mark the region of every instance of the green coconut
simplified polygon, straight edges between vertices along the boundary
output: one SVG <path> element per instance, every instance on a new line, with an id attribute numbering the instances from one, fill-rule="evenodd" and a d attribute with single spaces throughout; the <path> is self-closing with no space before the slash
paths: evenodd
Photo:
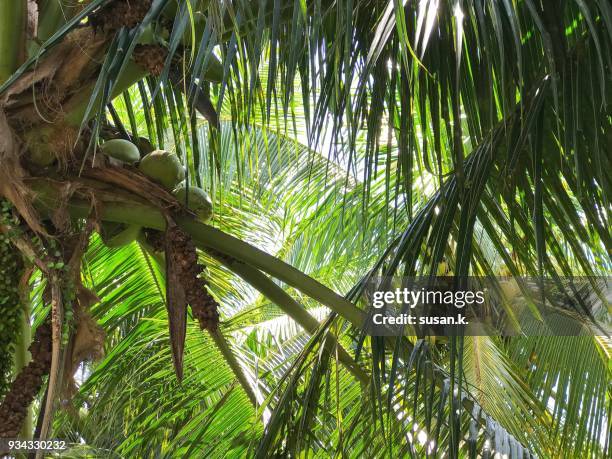
<path id="1" fill-rule="evenodd" d="M 46 129 L 41 130 L 30 130 L 24 136 L 26 143 L 28 147 L 27 158 L 29 162 L 41 167 L 47 167 L 57 160 L 57 156 L 56 153 L 52 147 L 52 143 Z"/>
<path id="2" fill-rule="evenodd" d="M 167 189 L 171 190 L 184 179 L 185 175 L 183 167 L 175 154 L 162 150 L 156 150 L 143 157 L 138 167 L 142 173 Z"/>
<path id="3" fill-rule="evenodd" d="M 136 162 L 140 159 L 140 154 L 137 146 L 125 139 L 112 139 L 103 143 L 100 147 L 103 153 L 104 153 L 108 156 L 121 161 L 132 164 Z"/>
<path id="4" fill-rule="evenodd" d="M 141 228 L 139 225 L 129 225 L 112 222 L 104 222 L 101 226 L 101 231 L 100 233 L 102 240 L 106 246 L 113 248 L 124 246 L 136 240 L 140 234 Z"/>
<path id="5" fill-rule="evenodd" d="M 28 159 L 31 163 L 41 167 L 46 167 L 52 164 L 57 158 L 53 152 L 47 149 L 42 148 L 38 148 L 29 150 Z"/>
<path id="6" fill-rule="evenodd" d="M 197 215 L 204 223 L 211 219 L 213 207 L 211 199 L 205 191 L 200 188 L 192 186 L 187 188 L 184 183 L 172 192 L 179 202 L 185 205 Z"/>

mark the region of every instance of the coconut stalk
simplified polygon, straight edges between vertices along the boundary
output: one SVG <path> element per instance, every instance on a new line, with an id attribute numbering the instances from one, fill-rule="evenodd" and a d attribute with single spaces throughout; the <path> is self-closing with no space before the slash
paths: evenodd
<path id="1" fill-rule="evenodd" d="M 311 335 L 316 334 L 321 325 L 318 320 L 308 313 L 308 311 L 281 288 L 260 271 L 250 266 L 239 261 L 213 255 L 216 259 L 241 277 L 271 301 L 281 308 L 286 314 L 294 320 Z M 326 350 L 329 352 L 337 350 L 339 360 L 346 368 L 350 372 L 363 384 L 367 384 L 369 377 L 359 366 L 345 349 L 338 342 L 335 336 L 330 334 L 325 341 Z"/>

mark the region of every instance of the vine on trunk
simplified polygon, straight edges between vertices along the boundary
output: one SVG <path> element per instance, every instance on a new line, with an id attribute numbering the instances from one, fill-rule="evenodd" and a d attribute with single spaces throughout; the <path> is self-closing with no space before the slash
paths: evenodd
<path id="1" fill-rule="evenodd" d="M 20 315 L 22 314 L 18 288 L 19 282 L 23 269 L 23 262 L 19 254 L 11 243 L 9 235 L 4 233 L 0 233 L 0 315 L 2 319 L 0 323 L 0 397 L 8 390 L 12 365 L 12 359 L 15 349 L 16 338 L 20 331 Z M 12 213 L 12 207 L 7 200 L 0 200 L 1 219 L 4 227 L 9 223 L 14 223 L 14 217 Z"/>
<path id="2" fill-rule="evenodd" d="M 47 322 L 38 327 L 33 341 L 29 348 L 32 355 L 32 360 L 20 373 L 16 378 L 0 406 L 0 438 L 9 438 L 18 436 L 27 413 L 27 409 L 39 392 L 43 382 L 43 377 L 49 373 L 51 362 L 51 325 Z"/>

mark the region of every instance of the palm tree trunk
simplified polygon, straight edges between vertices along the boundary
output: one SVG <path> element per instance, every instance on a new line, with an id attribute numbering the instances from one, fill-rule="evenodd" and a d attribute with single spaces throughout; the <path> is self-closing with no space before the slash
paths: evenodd
<path id="1" fill-rule="evenodd" d="M 20 316 L 20 333 L 17 339 L 15 357 L 15 372 L 17 374 L 30 363 L 31 359 L 29 348 L 31 344 L 30 304 L 30 288 L 29 284 L 30 270 L 27 268 L 20 282 L 19 291 L 20 301 L 22 312 Z M 21 438 L 27 439 L 31 439 L 33 434 L 33 416 L 32 407 L 27 407 L 27 412 L 21 432 Z"/>
<path id="2" fill-rule="evenodd" d="M 0 83 L 4 82 L 14 71 L 23 59 L 25 51 L 24 47 L 25 43 L 23 39 L 25 28 L 27 12 L 27 0 L 0 1 Z"/>

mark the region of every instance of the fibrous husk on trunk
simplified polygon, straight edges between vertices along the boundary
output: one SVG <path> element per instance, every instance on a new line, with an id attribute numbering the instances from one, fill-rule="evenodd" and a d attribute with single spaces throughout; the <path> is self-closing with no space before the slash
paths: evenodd
<path id="1" fill-rule="evenodd" d="M 63 257 L 67 264 L 65 283 L 69 282 L 73 289 L 71 305 L 72 324 L 70 320 L 65 321 L 68 325 L 72 325 L 71 330 L 70 335 L 64 350 L 65 355 L 63 372 L 62 393 L 64 400 L 70 400 L 76 391 L 76 387 L 73 376 L 81 363 L 87 360 L 94 361 L 103 358 L 105 334 L 102 328 L 95 322 L 90 313 L 90 307 L 101 300 L 81 283 L 81 272 L 82 256 L 88 245 L 90 236 L 97 223 L 94 218 L 89 218 L 82 231 L 64 238 L 63 247 Z M 91 210 L 95 215 L 95 207 Z M 69 188 L 74 189 L 79 188 L 74 186 Z"/>
<path id="2" fill-rule="evenodd" d="M 77 390 L 74 375 L 82 363 L 86 361 L 96 361 L 100 359 L 104 356 L 104 347 L 105 333 L 103 329 L 99 326 L 86 309 L 80 307 L 76 319 L 76 329 L 72 338 L 66 351 L 67 355 L 64 371 L 65 379 L 62 397 L 66 401 L 72 399 Z"/>
<path id="3" fill-rule="evenodd" d="M 0 195 L 6 198 L 13 204 L 32 230 L 42 234 L 46 233 L 42 226 L 38 215 L 33 206 L 31 201 L 28 197 L 27 187 L 23 184 L 23 178 L 27 175 L 21 166 L 20 161 L 22 146 L 20 142 L 9 125 L 4 112 L 0 106 Z"/>
<path id="4" fill-rule="evenodd" d="M 73 30 L 35 66 L 25 73 L 0 96 L 0 104 L 6 112 L 14 128 L 26 130 L 32 126 L 47 125 L 61 121 L 73 96 L 83 97 L 83 88 L 96 82 L 104 51 L 110 40 L 110 34 L 95 34 L 90 26 Z"/>

